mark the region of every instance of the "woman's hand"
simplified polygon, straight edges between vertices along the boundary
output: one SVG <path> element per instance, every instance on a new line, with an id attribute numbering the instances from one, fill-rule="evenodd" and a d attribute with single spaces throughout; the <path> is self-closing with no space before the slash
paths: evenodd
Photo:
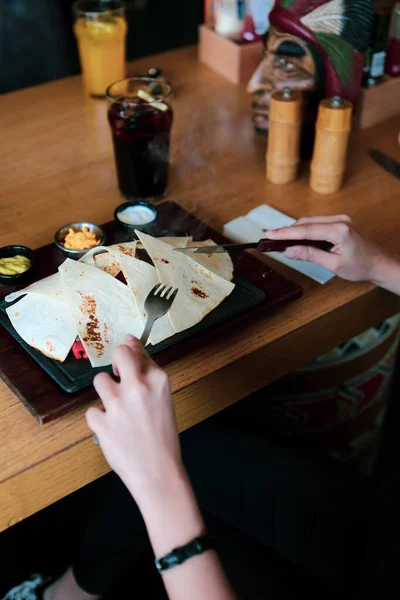
<path id="1" fill-rule="evenodd" d="M 94 379 L 94 386 L 103 403 L 104 410 L 93 407 L 87 411 L 86 417 L 89 428 L 96 434 L 105 457 L 111 468 L 119 475 L 138 503 L 142 497 L 163 492 L 169 477 L 183 470 L 173 402 L 167 375 L 150 359 L 141 343 L 132 336 L 128 336 L 125 343 L 114 350 L 112 363 L 114 374 L 121 379 L 117 384 L 107 373 L 99 373 Z"/>
<path id="2" fill-rule="evenodd" d="M 378 247 L 364 238 L 355 227 L 350 217 L 343 215 L 335 216 L 320 216 L 304 217 L 300 219 L 292 226 L 266 232 L 266 237 L 275 240 L 288 239 L 293 240 L 297 239 L 320 240 L 329 241 L 334 245 L 331 251 L 327 252 L 316 248 L 304 246 L 295 246 L 287 249 L 285 255 L 289 258 L 316 263 L 333 272 L 344 279 L 354 281 L 375 281 L 381 264 L 387 258 L 384 252 Z"/>
<path id="3" fill-rule="evenodd" d="M 125 343 L 114 350 L 112 363 L 115 376 L 120 378 L 120 383 L 115 382 L 106 372 L 95 375 L 94 386 L 104 404 L 104 410 L 93 407 L 86 412 L 88 426 L 97 436 L 104 454 L 110 466 L 120 477 L 136 500 L 143 517 L 155 555 L 161 557 L 207 532 L 190 483 L 182 463 L 173 402 L 168 379 L 165 373 L 150 359 L 141 343 L 132 336 L 128 336 Z M 167 571 L 163 577 L 168 596 L 172 600 L 204 600 L 235 600 L 236 596 L 230 586 L 215 552 L 208 551 L 185 562 L 178 567 Z"/>

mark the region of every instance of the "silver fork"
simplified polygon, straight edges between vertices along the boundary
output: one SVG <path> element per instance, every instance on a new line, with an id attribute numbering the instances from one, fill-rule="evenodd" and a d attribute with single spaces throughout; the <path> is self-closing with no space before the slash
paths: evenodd
<path id="1" fill-rule="evenodd" d="M 178 292 L 178 288 L 168 287 L 158 283 L 150 292 L 145 300 L 144 307 L 147 314 L 147 321 L 142 335 L 140 341 L 145 345 L 146 345 L 155 321 L 165 315 L 170 309 L 175 299 Z"/>
<path id="2" fill-rule="evenodd" d="M 156 320 L 165 315 L 170 309 L 175 299 L 178 292 L 177 288 L 168 287 L 158 283 L 149 293 L 144 303 L 144 307 L 148 315 L 146 325 L 140 340 L 145 345 L 146 345 L 153 326 Z M 94 433 L 93 437 L 93 441 L 96 445 L 100 445 L 97 437 Z"/>

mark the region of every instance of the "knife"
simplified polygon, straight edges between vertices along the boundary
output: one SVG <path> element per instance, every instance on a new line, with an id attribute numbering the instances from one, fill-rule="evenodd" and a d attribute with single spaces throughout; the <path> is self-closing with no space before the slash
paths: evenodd
<path id="1" fill-rule="evenodd" d="M 326 241 L 300 240 L 269 240 L 264 238 L 256 242 L 237 244 L 230 244 L 207 246 L 198 246 L 179 248 L 174 248 L 174 251 L 192 253 L 203 253 L 208 254 L 217 253 L 221 253 L 240 250 L 253 249 L 261 253 L 268 252 L 284 252 L 286 248 L 293 246 L 311 246 L 328 252 L 332 249 L 333 245 L 332 243 Z"/>
<path id="2" fill-rule="evenodd" d="M 372 158 L 382 167 L 391 174 L 400 179 L 400 164 L 388 156 L 377 149 L 370 149 L 369 153 Z"/>

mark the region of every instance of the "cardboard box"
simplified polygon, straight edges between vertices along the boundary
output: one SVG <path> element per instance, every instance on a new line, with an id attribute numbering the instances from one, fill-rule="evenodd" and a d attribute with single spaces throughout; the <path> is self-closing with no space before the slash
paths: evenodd
<path id="1" fill-rule="evenodd" d="M 394 78 L 386 77 L 382 83 L 368 89 L 362 89 L 357 105 L 354 118 L 353 125 L 355 129 L 366 129 L 395 116 L 400 115 L 400 77 Z"/>
<path id="2" fill-rule="evenodd" d="M 241 44 L 215 33 L 211 26 L 202 24 L 199 28 L 199 60 L 221 75 L 225 77 L 234 84 L 243 83 L 247 83 L 260 63 L 262 58 L 263 46 L 262 42 L 254 42 L 246 44 Z"/>

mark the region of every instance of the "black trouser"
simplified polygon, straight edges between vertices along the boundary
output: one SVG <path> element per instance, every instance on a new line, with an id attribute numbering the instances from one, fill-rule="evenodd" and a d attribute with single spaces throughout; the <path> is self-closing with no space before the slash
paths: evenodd
<path id="1" fill-rule="evenodd" d="M 194 487 L 201 509 L 246 532 L 284 557 L 339 588 L 347 583 L 347 576 L 356 575 L 362 559 L 364 518 L 363 507 L 363 487 L 354 474 L 349 472 L 341 465 L 297 447 L 282 446 L 267 439 L 245 419 L 231 410 L 222 413 L 182 434 L 181 442 L 184 461 Z M 116 476 L 111 476 L 103 494 L 94 506 L 80 550 L 73 567 L 78 584 L 85 590 L 93 594 L 104 595 L 129 568 L 135 573 L 134 565 L 151 550 L 143 521 L 135 503 L 126 489 Z"/>

